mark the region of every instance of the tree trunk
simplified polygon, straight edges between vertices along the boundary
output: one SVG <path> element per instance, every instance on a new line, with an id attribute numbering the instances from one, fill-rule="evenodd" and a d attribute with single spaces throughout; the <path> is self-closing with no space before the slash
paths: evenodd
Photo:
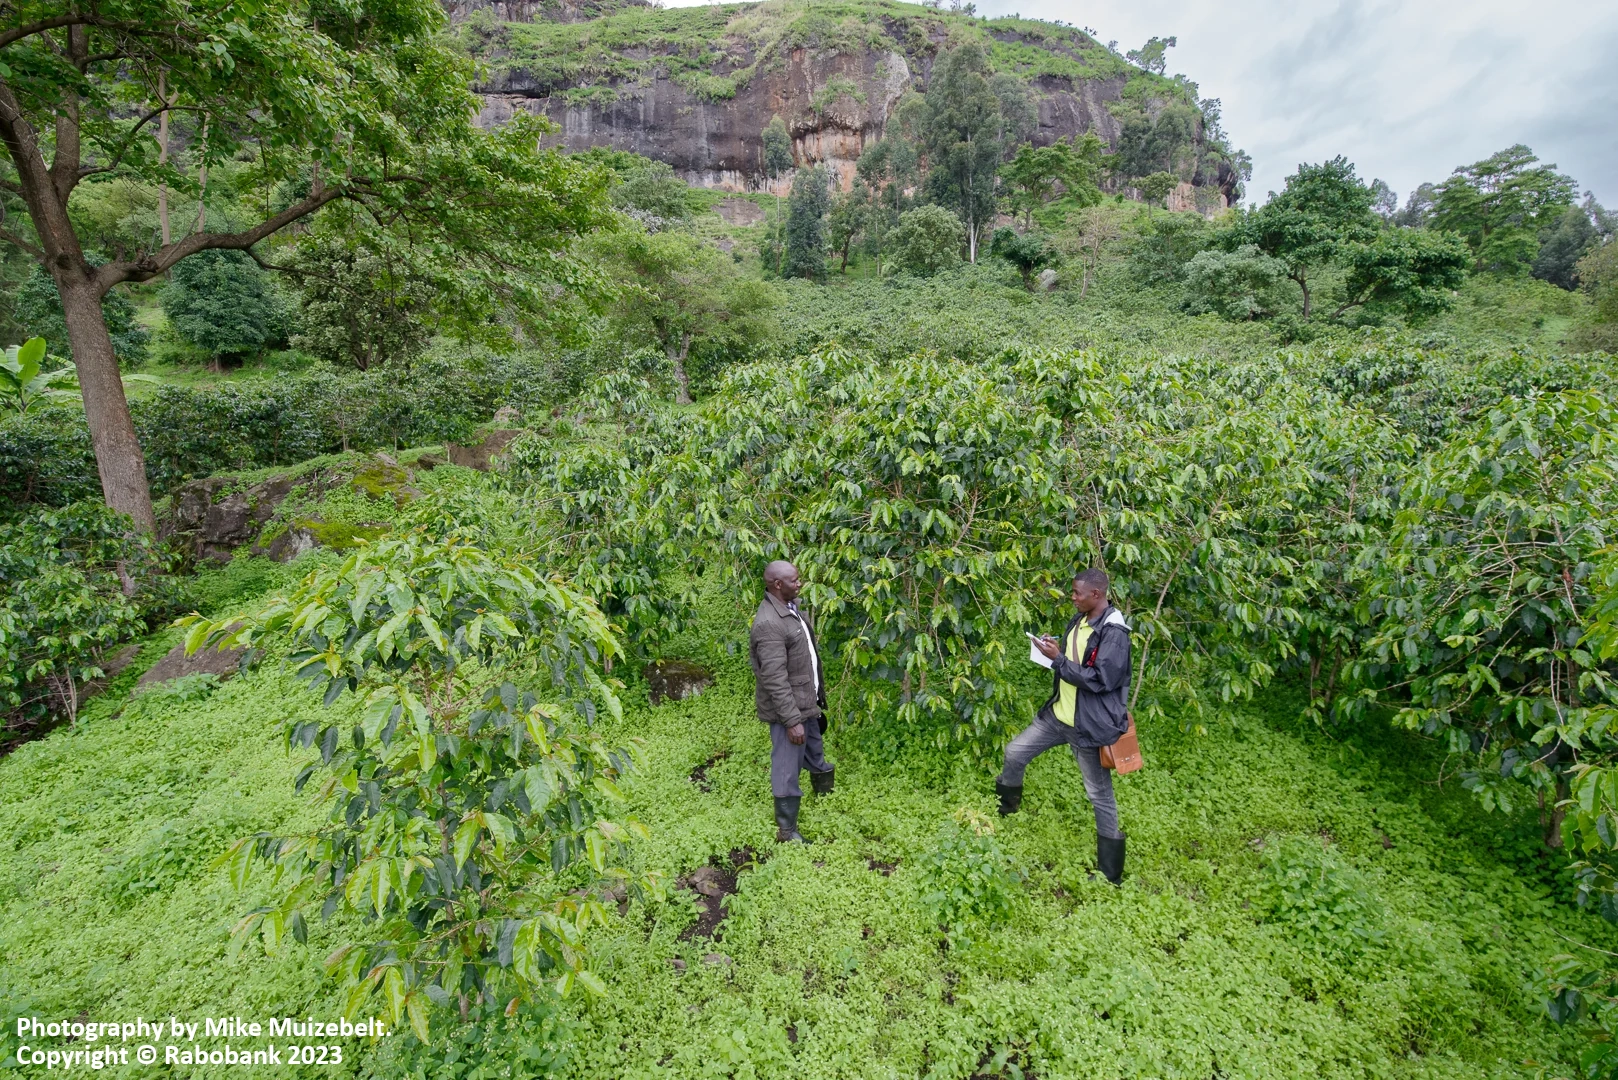
<path id="1" fill-rule="evenodd" d="M 1542 814 L 1543 828 L 1543 844 L 1550 849 L 1556 850 L 1563 848 L 1562 826 L 1566 813 L 1565 801 L 1570 797 L 1570 785 L 1564 777 L 1558 777 L 1554 789 L 1554 802 Z M 1542 801 L 1545 796 L 1541 793 Z"/>
<path id="2" fill-rule="evenodd" d="M 682 334 L 680 346 L 677 352 L 673 349 L 669 349 L 669 356 L 672 363 L 677 389 L 676 400 L 678 404 L 687 405 L 692 403 L 689 378 L 683 365 L 688 353 L 691 336 L 688 332 Z"/>
<path id="3" fill-rule="evenodd" d="M 206 232 L 206 212 L 205 203 L 207 180 L 207 168 L 205 156 L 199 165 L 199 204 L 195 232 Z M 207 137 L 208 121 L 204 116 L 201 134 L 202 153 L 205 155 L 207 150 Z"/>
<path id="4" fill-rule="evenodd" d="M 166 246 L 171 243 L 171 236 L 167 184 L 159 184 L 158 201 L 158 209 L 162 244 Z M 169 114 L 165 110 L 159 117 L 158 143 L 159 147 L 159 165 L 167 164 L 169 157 Z M 159 75 L 159 93 L 162 105 L 166 106 L 170 103 L 166 95 L 166 87 L 165 76 Z"/>
<path id="5" fill-rule="evenodd" d="M 1311 317 L 1312 305 L 1312 300 L 1305 273 L 1300 272 L 1289 275 L 1300 287 L 1302 294 L 1302 316 L 1306 321 Z"/>
<path id="6" fill-rule="evenodd" d="M 112 343 L 103 318 L 101 299 L 95 287 L 73 270 L 52 266 L 61 299 L 67 330 L 105 500 L 111 509 L 129 515 L 141 530 L 154 533 L 156 525 L 145 469 L 144 458 L 130 414 Z"/>

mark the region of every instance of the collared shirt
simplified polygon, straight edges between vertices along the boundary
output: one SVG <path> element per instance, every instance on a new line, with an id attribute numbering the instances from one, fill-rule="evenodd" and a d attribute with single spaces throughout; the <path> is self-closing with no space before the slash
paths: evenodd
<path id="1" fill-rule="evenodd" d="M 798 611 L 794 602 L 788 601 L 786 605 L 788 610 L 799 622 L 811 652 L 815 691 L 818 697 L 821 689 L 821 667 L 813 637 L 806 623 Z"/>
<path id="2" fill-rule="evenodd" d="M 1070 727 L 1074 725 L 1077 686 L 1059 679 L 1058 699 L 1052 707 L 1052 712 L 1058 721 Z M 1066 658 L 1075 663 L 1082 662 L 1085 648 L 1094 629 L 1087 618 L 1080 620 L 1069 635 L 1066 643 L 1065 652 Z"/>

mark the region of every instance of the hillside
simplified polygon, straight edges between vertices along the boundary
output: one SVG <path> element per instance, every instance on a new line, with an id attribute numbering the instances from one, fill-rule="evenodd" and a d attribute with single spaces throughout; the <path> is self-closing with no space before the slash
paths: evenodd
<path id="1" fill-rule="evenodd" d="M 1218 101 L 1169 71 L 1162 37 L 1126 52 L 1072 27 L 878 0 L 790 0 L 667 11 L 638 0 L 397 0 L 356 7 L 277 0 L 172 13 L 157 0 L 50 13 L 30 0 L 0 64 L 0 162 L 0 982 L 0 1073 L 87 1067 L 120 1076 L 584 1080 L 1618 1080 L 1618 219 L 1525 145 L 1510 145 L 1398 200 L 1343 154 L 1302 162 L 1266 202 L 1228 208 L 1251 164 L 1220 132 Z M 1144 765 L 1107 775 L 1098 751 L 1134 726 Z M 1059 743 L 1023 770 L 1030 739 Z"/>
<path id="2" fill-rule="evenodd" d="M 1209 127 L 1195 85 L 1143 71 L 1077 28 L 1019 18 L 983 19 L 892 1 L 776 0 L 759 4 L 662 9 L 636 4 L 596 8 L 568 5 L 451 3 L 459 40 L 483 65 L 481 122 L 495 125 L 521 109 L 543 114 L 560 126 L 559 142 L 574 151 L 597 145 L 632 151 L 668 163 L 690 183 L 729 191 L 766 186 L 761 133 L 774 115 L 786 121 L 797 165 L 826 163 L 846 189 L 861 151 L 896 124 L 907 93 L 925 87 L 935 58 L 948 45 L 974 38 L 986 47 L 996 71 L 1023 81 L 1038 115 L 1027 136 L 1037 146 L 1093 130 L 1115 151 L 1139 158 L 1139 173 L 1171 168 L 1189 180 L 1180 195 L 1182 208 L 1219 208 L 1234 200 L 1239 180 L 1226 148 Z"/>

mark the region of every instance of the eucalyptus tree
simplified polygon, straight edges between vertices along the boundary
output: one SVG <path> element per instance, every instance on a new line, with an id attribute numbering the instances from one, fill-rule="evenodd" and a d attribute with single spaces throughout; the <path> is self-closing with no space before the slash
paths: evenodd
<path id="1" fill-rule="evenodd" d="M 254 250 L 255 245 L 339 199 L 361 206 L 374 225 L 402 228 L 458 273 L 463 326 L 487 325 L 502 305 L 523 309 L 539 321 L 572 313 L 562 297 L 595 288 L 593 273 L 568 255 L 568 239 L 605 221 L 605 177 L 536 147 L 542 123 L 522 117 L 499 132 L 485 133 L 475 126 L 470 64 L 436 36 L 445 16 L 433 0 L 312 6 L 281 0 L 251 5 L 199 6 L 172 0 L 112 0 L 86 5 L 57 0 L 23 0 L 6 8 L 9 27 L 0 32 L 0 198 L 25 212 L 0 223 L 0 239 L 29 253 L 49 272 L 59 292 L 106 502 L 147 530 L 155 526 L 143 456 L 122 388 L 100 301 L 116 284 L 159 277 L 191 254 L 210 249 Z M 202 179 L 180 165 L 152 135 L 171 116 L 193 128 L 187 163 L 199 167 L 247 157 L 265 197 L 257 222 L 233 231 L 208 232 L 201 216 L 186 234 L 96 265 L 70 212 L 80 184 L 131 181 L 159 190 L 200 196 Z M 271 191 L 284 181 L 298 191 L 286 204 L 272 203 Z"/>
<path id="2" fill-rule="evenodd" d="M 969 41 L 945 54 L 936 62 L 926 96 L 926 110 L 921 124 L 922 138 L 928 153 L 927 192 L 934 201 L 955 211 L 966 227 L 968 260 L 976 263 L 979 235 L 993 220 L 996 202 L 996 179 L 1002 153 L 1000 102 L 990 84 L 988 58 L 980 45 Z"/>

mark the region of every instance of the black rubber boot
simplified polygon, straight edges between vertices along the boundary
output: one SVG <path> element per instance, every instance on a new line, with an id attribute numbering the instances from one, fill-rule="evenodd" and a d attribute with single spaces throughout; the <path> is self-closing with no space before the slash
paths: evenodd
<path id="1" fill-rule="evenodd" d="M 1097 835 L 1098 854 L 1097 859 L 1098 868 L 1108 881 L 1115 885 L 1121 882 L 1124 870 L 1126 837 L 1120 836 L 1115 838 Z"/>
<path id="2" fill-rule="evenodd" d="M 810 772 L 811 783 L 813 792 L 818 796 L 833 794 L 834 786 L 835 767 L 822 772 Z"/>
<path id="3" fill-rule="evenodd" d="M 775 797 L 773 801 L 777 828 L 777 841 L 783 843 L 788 842 L 809 843 L 797 830 L 797 822 L 801 800 L 801 796 L 791 796 L 787 797 Z"/>
<path id="4" fill-rule="evenodd" d="M 995 789 L 999 799 L 999 815 L 1005 816 L 1018 812 L 1021 804 L 1023 789 L 1021 785 L 1006 785 L 996 779 Z"/>

